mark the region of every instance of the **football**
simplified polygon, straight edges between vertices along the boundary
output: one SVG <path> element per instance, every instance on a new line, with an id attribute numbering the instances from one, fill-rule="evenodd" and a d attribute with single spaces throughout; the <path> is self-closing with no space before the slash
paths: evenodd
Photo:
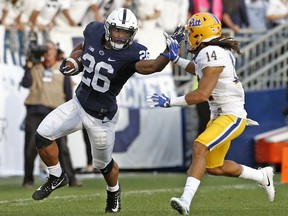
<path id="1" fill-rule="evenodd" d="M 84 67 L 83 69 L 83 63 L 82 65 L 81 59 L 83 52 L 82 50 L 77 50 L 73 52 L 72 52 L 66 60 L 66 64 L 65 65 L 69 67 L 71 69 L 75 68 L 77 72 L 79 72 L 83 71 Z"/>

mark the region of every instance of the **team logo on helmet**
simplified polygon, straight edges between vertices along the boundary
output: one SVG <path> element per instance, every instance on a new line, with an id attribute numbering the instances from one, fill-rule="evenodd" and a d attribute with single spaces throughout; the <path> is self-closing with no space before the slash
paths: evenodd
<path id="1" fill-rule="evenodd" d="M 201 20 L 200 19 L 196 19 L 192 18 L 191 20 L 190 18 L 189 25 L 189 26 L 193 27 L 192 26 L 194 27 L 197 26 L 201 26 Z"/>

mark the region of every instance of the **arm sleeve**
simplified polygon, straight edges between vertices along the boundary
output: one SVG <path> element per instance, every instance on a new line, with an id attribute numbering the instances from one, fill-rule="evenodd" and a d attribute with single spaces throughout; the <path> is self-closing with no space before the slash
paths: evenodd
<path id="1" fill-rule="evenodd" d="M 21 86 L 23 86 L 25 88 L 30 88 L 32 84 L 32 80 L 31 69 L 26 66 L 24 66 L 24 75 L 21 81 Z"/>

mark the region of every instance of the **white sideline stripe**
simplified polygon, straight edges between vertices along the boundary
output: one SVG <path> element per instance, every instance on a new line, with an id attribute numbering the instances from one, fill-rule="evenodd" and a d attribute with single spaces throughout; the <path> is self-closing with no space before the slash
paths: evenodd
<path id="1" fill-rule="evenodd" d="M 222 190 L 225 189 L 252 189 L 259 188 L 258 184 L 253 183 L 255 184 L 241 184 L 229 186 L 225 185 L 226 186 L 208 186 L 201 188 L 200 187 L 201 192 L 205 192 L 210 191 L 211 188 L 216 189 Z M 142 193 L 143 194 L 150 194 L 164 192 L 179 192 L 179 193 L 183 191 L 183 187 L 179 188 L 171 188 L 165 189 L 145 190 L 140 190 L 125 192 L 123 192 L 122 196 L 124 196 Z M 76 199 L 83 198 L 96 197 L 103 196 L 104 192 L 102 193 L 96 193 L 92 195 L 80 195 L 82 196 L 77 195 L 65 196 L 53 196 L 46 199 Z M 41 201 L 35 201 L 31 198 L 27 199 L 23 199 L 9 200 L 4 200 L 0 201 L 0 204 L 4 204 L 12 202 L 17 202 L 21 203 L 28 202 L 41 202 L 45 200 L 45 199 Z M 274 183 L 275 185 L 278 183 Z"/>

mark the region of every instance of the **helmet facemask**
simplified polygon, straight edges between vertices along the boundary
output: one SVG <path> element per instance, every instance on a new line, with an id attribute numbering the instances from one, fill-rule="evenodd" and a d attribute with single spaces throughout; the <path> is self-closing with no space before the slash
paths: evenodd
<path id="1" fill-rule="evenodd" d="M 201 34 L 195 34 L 197 35 L 190 33 L 190 30 L 189 32 L 188 36 L 189 34 L 188 40 L 190 45 L 190 49 L 192 50 L 196 50 L 200 45 L 202 42 L 203 35 Z"/>
<path id="2" fill-rule="evenodd" d="M 105 37 L 106 41 L 110 42 L 112 48 L 117 50 L 121 49 L 126 48 L 132 44 L 136 33 L 138 29 L 137 22 L 137 20 L 134 14 L 128 9 L 123 8 L 119 8 L 119 9 L 114 10 L 107 18 L 104 25 L 105 29 Z"/>

